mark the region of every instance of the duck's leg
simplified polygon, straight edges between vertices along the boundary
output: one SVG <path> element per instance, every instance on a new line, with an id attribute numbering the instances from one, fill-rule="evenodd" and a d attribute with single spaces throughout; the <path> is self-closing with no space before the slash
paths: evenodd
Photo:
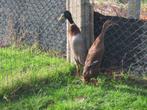
<path id="1" fill-rule="evenodd" d="M 80 65 L 78 64 L 76 65 L 77 71 L 76 76 L 79 77 L 80 77 Z"/>

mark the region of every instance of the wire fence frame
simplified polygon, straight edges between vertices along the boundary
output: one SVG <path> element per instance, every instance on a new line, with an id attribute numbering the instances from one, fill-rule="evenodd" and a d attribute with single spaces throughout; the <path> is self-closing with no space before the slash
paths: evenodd
<path id="1" fill-rule="evenodd" d="M 11 0 L 5 1 L 7 0 L 1 0 L 0 3 L 0 12 L 1 16 L 0 17 L 1 21 L 0 25 L 2 31 L 0 31 L 2 37 L 0 38 L 1 42 L 0 47 L 1 47 L 5 46 L 8 42 L 8 46 L 12 43 L 13 45 L 13 41 L 16 40 L 15 42 L 20 46 L 19 43 L 22 43 L 23 41 L 27 42 L 27 45 L 33 45 L 30 41 L 35 42 L 33 43 L 38 43 L 40 48 L 46 51 L 51 50 L 52 53 L 56 53 L 57 57 L 58 55 L 62 55 L 62 57 L 65 57 L 66 45 L 66 24 L 59 24 L 57 20 L 58 16 L 65 10 L 66 10 L 66 1 L 64 0 L 59 1 L 51 0 L 46 0 L 42 2 L 43 1 L 37 0 L 38 1 L 30 0 L 19 1 L 17 0 Z M 126 66 L 127 70 L 128 68 L 133 70 L 137 67 L 136 66 L 132 66 L 141 63 L 142 68 L 138 70 L 134 70 L 136 71 L 138 72 L 147 71 L 146 62 L 146 50 L 147 52 L 146 45 L 147 42 L 146 37 L 146 27 L 147 23 L 145 21 L 124 19 L 120 17 L 116 14 L 116 17 L 108 16 L 101 16 L 94 20 L 94 24 L 95 38 L 99 33 L 102 25 L 106 19 L 111 19 L 118 22 L 121 27 L 117 29 L 115 27 L 111 30 L 109 30 L 106 37 L 105 36 L 106 46 L 106 51 L 107 51 L 104 57 L 104 62 L 103 66 L 107 68 L 111 65 L 116 66 L 118 65 L 122 67 Z M 136 58 L 133 57 L 140 57 L 140 52 L 141 53 L 143 54 L 142 58 L 139 58 L 139 60 L 133 60 L 133 62 L 134 63 L 127 63 L 131 61 Z M 137 50 L 141 48 L 142 46 L 142 48 L 138 53 L 137 51 L 137 55 L 133 54 L 135 56 L 130 56 L 130 53 L 132 53 Z M 119 60 L 115 63 L 114 62 L 110 60 L 113 59 L 117 60 L 117 55 L 121 55 L 120 56 Z M 102 12 L 102 14 L 106 15 L 107 10 L 106 9 L 100 12 Z M 81 16 L 76 14 L 76 19 Z M 128 43 L 129 40 L 131 42 L 127 45 L 126 46 L 126 42 Z M 134 45 L 136 46 L 130 49 L 130 47 Z M 134 43 L 139 42 L 137 46 Z M 55 52 L 60 50 L 61 54 L 57 52 Z M 3 45 L 4 41 L 5 42 L 7 43 Z M 127 5 L 125 3 L 125 5 L 122 9 Z M 97 12 L 97 9 L 95 9 L 95 12 Z M 101 18 L 101 21 L 99 21 L 99 18 Z M 112 34 L 109 37 L 108 34 Z M 122 33 L 120 33 L 116 32 L 118 31 Z M 111 49 L 107 47 L 112 47 Z M 119 45 L 123 45 L 122 47 Z M 137 27 L 134 29 L 132 28 Z M 110 52 L 113 51 L 114 53 Z M 93 16 L 96 17 L 96 15 Z M 124 27 L 125 29 L 122 28 Z M 11 38 L 8 37 L 10 36 Z M 18 38 L 21 37 L 20 39 Z M 124 38 L 123 40 L 121 39 Z M 123 66 L 122 64 L 123 61 Z M 108 63 L 109 65 L 106 64 Z M 4 71 L 6 70 L 1 70 Z"/>
<path id="2" fill-rule="evenodd" d="M 106 51 L 104 57 L 104 62 L 103 66 L 107 68 L 111 68 L 112 65 L 107 63 L 112 63 L 114 67 L 118 68 L 117 67 L 127 71 L 130 70 L 134 73 L 146 74 L 147 68 L 147 63 L 146 65 L 147 59 L 147 44 L 146 46 L 147 41 L 146 39 L 147 37 L 146 30 L 147 32 L 146 27 L 147 27 L 145 17 L 141 17 L 145 15 L 144 14 L 145 10 L 143 6 L 146 4 L 141 4 L 141 12 L 140 19 L 128 19 L 128 4 L 125 3 L 123 7 L 122 5 L 124 4 L 119 5 L 121 4 L 114 2 L 107 3 L 109 2 L 104 2 L 98 3 L 100 2 L 96 2 L 94 3 L 95 15 L 95 37 L 99 34 L 103 23 L 108 19 L 110 19 L 118 23 L 120 27 L 118 28 L 112 28 L 111 31 L 109 31 L 105 37 Z M 115 63 L 113 63 L 115 59 L 119 61 Z M 118 13 L 122 13 L 123 11 L 123 14 L 118 16 Z M 99 19 L 100 21 L 100 22 L 98 21 Z M 114 9 L 115 7 L 115 11 Z M 98 25 L 99 23 L 99 27 Z"/>

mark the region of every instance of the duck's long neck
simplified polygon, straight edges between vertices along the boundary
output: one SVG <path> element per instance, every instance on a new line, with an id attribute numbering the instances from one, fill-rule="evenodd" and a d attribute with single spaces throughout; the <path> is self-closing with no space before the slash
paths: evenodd
<path id="1" fill-rule="evenodd" d="M 80 34 L 80 30 L 77 26 L 77 25 L 73 23 L 74 24 L 70 24 L 69 31 L 70 36 L 74 36 L 75 35 Z"/>
<path id="2" fill-rule="evenodd" d="M 72 17 L 73 16 L 67 18 L 67 20 L 68 20 L 70 24 L 69 31 L 70 36 L 72 36 L 76 35 L 80 33 L 80 29 L 78 27 L 74 22 Z"/>
<path id="3" fill-rule="evenodd" d="M 109 24 L 109 21 L 107 24 L 107 22 L 103 24 L 102 30 L 99 36 L 100 39 L 103 40 L 104 40 L 104 37 L 106 33 L 110 26 L 114 25 L 113 24 Z"/>
<path id="4" fill-rule="evenodd" d="M 70 24 L 73 24 L 74 22 L 72 17 L 66 19 L 68 20 Z"/>
<path id="5" fill-rule="evenodd" d="M 101 41 L 104 41 L 104 37 L 106 33 L 107 30 L 104 30 L 100 33 L 99 38 Z"/>

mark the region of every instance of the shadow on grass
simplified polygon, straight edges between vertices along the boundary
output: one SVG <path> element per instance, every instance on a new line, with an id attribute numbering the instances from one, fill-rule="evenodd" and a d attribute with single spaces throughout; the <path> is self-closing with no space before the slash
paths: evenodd
<path id="1" fill-rule="evenodd" d="M 45 95 L 43 95 L 44 92 L 42 91 L 47 91 L 48 94 L 55 96 L 55 95 L 57 92 L 57 91 L 66 86 L 67 82 L 65 81 L 54 81 L 53 83 L 53 80 L 46 79 L 41 81 L 40 81 L 35 84 L 29 85 L 22 85 L 24 86 L 17 88 L 19 89 L 12 91 L 8 96 L 7 94 L 7 99 L 3 98 L 0 99 L 0 105 L 3 104 L 1 105 L 13 104 L 11 105 L 18 103 L 19 103 L 19 101 L 23 100 L 27 100 L 32 97 L 36 97 L 36 100 L 38 100 L 38 98 L 36 96 L 40 97 Z M 40 110 L 45 109 L 49 106 L 50 106 L 54 105 L 56 100 L 53 98 L 48 98 L 41 102 L 42 103 L 38 105 Z M 51 90 L 46 90 L 49 88 Z"/>
<path id="2" fill-rule="evenodd" d="M 70 84 L 79 86 L 79 84 L 83 83 L 80 81 L 77 82 L 79 83 L 72 83 L 72 82 L 74 79 L 75 78 L 70 76 L 72 75 L 63 74 L 61 72 L 58 78 L 48 79 L 50 78 L 43 79 L 39 81 L 34 82 L 31 84 L 22 85 L 21 87 L 17 88 L 11 92 L 12 93 L 7 94 L 6 98 L 0 97 L 0 102 L 4 103 L 11 102 L 15 103 L 16 102 L 23 97 L 25 98 L 39 94 L 40 91 L 45 91 L 47 87 L 48 88 L 51 90 L 46 92 L 50 92 L 50 94 L 53 94 L 60 89 L 64 88 Z M 125 93 L 134 94 L 142 96 L 147 96 L 147 88 L 146 90 L 147 84 L 147 80 L 143 80 L 135 79 L 130 77 L 126 78 L 122 77 L 116 78 L 115 79 L 112 77 L 104 75 L 100 75 L 99 78 L 104 80 L 103 82 L 96 87 L 95 88 L 101 87 L 104 91 L 108 91 L 113 90 L 113 91 L 118 90 Z M 89 85 L 87 86 L 91 86 L 93 85 Z M 52 100 L 51 103 L 53 103 Z"/>
<path id="3" fill-rule="evenodd" d="M 134 94 L 143 96 L 147 96 L 147 80 L 142 79 L 138 78 L 133 78 L 135 77 L 130 76 L 126 78 L 122 76 L 119 76 L 119 75 L 114 78 L 113 76 L 104 75 L 100 75 L 100 77 L 104 77 L 105 78 L 105 82 L 103 84 L 103 89 L 108 90 L 119 90 L 123 92 L 129 93 L 130 94 Z"/>
<path id="4" fill-rule="evenodd" d="M 1 94 L 0 98 L 0 102 L 7 102 L 16 101 L 23 96 L 24 96 L 28 97 L 38 93 L 41 90 L 43 90 L 48 87 L 48 88 L 55 89 L 55 90 L 65 86 L 68 84 L 68 81 L 73 79 L 73 77 L 71 77 L 71 75 L 72 73 L 67 74 L 61 73 L 59 73 L 56 77 L 48 78 L 48 77 L 44 79 L 36 80 L 28 84 L 29 83 L 25 84 L 22 84 L 21 86 L 14 88 L 7 93 L 8 94 L 3 94 L 3 95 Z"/>

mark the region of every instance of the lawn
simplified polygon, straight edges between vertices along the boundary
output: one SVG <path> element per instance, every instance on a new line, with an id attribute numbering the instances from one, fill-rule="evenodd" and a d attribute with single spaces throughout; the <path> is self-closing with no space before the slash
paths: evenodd
<path id="1" fill-rule="evenodd" d="M 142 0 L 143 5 L 144 4 L 147 4 L 147 0 Z"/>
<path id="2" fill-rule="evenodd" d="M 108 77 L 104 75 L 100 75 L 98 79 L 99 82 L 97 86 L 89 84 L 84 84 L 77 78 L 75 78 L 71 75 L 74 73 L 75 69 L 74 65 L 67 62 L 63 59 L 51 56 L 46 53 L 38 52 L 39 51 L 33 52 L 29 50 L 23 50 L 8 48 L 0 49 L 0 106 L 0 110 L 147 110 L 147 81 L 145 80 L 140 81 L 134 79 L 132 80 L 126 77 L 121 80 L 116 80 L 113 78 Z"/>

